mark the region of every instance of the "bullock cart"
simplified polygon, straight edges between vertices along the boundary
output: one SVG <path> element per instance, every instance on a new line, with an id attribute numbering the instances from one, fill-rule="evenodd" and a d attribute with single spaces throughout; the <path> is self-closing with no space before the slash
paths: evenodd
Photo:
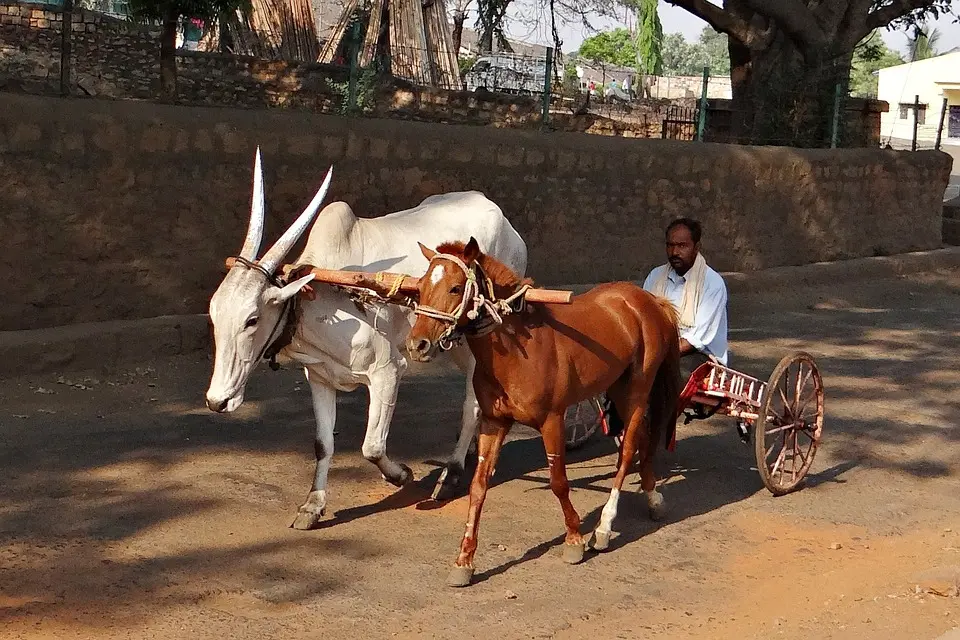
<path id="1" fill-rule="evenodd" d="M 783 357 L 765 383 L 759 379 L 725 366 L 712 359 L 693 371 L 682 390 L 677 407 L 677 419 L 684 417 L 684 424 L 720 414 L 736 418 L 738 435 L 747 444 L 753 439 L 758 472 L 765 487 L 774 495 L 783 495 L 797 488 L 809 471 L 821 440 L 824 412 L 824 388 L 819 370 L 811 354 L 799 351 Z M 282 272 L 289 278 L 301 277 L 311 270 L 317 282 L 338 286 L 355 293 L 359 299 L 371 299 L 413 307 L 419 278 L 386 272 L 373 273 L 322 269 L 285 265 Z M 610 433 L 610 426 L 601 395 L 570 406 L 565 415 L 566 447 L 570 451 L 581 446 L 599 430 Z M 553 304 L 568 304 L 573 292 L 532 288 L 523 294 L 525 301 Z M 668 448 L 675 449 L 675 435 Z M 761 415 L 763 428 L 758 430 Z M 233 266 L 231 257 L 226 267 Z"/>
<path id="2" fill-rule="evenodd" d="M 737 432 L 742 442 L 749 444 L 752 436 L 758 472 L 765 487 L 775 496 L 786 494 L 798 487 L 810 469 L 821 440 L 824 412 L 824 388 L 819 370 L 811 354 L 799 351 L 783 357 L 765 382 L 725 366 L 714 360 L 704 363 L 692 372 L 681 393 L 677 409 L 677 418 L 684 417 L 684 424 L 716 415 L 727 415 L 737 419 Z M 577 430 L 567 445 L 580 446 L 600 428 L 607 434 L 610 430 L 608 417 L 603 408 L 603 397 L 595 397 L 571 408 L 584 418 L 568 422 L 568 436 L 572 428 Z M 675 437 L 669 448 L 675 449 Z"/>

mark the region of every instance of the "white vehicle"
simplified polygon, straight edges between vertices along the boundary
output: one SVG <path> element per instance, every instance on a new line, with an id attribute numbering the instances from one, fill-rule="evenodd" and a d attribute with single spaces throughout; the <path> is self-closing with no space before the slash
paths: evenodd
<path id="1" fill-rule="evenodd" d="M 493 53 L 481 55 L 465 75 L 466 90 L 470 91 L 485 90 L 493 92 L 521 94 L 525 95 L 542 93 L 544 89 L 546 70 L 546 57 L 525 56 L 511 53 Z"/>

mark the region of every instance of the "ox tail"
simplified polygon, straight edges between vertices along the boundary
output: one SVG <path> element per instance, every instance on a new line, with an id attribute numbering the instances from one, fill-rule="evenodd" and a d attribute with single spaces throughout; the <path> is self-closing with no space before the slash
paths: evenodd
<path id="1" fill-rule="evenodd" d="M 666 354 L 659 367 L 652 386 L 649 407 L 650 414 L 651 445 L 655 447 L 661 433 L 665 435 L 665 448 L 671 451 L 675 450 L 676 436 L 677 406 L 681 389 L 679 334 L 679 316 L 673 305 L 664 298 L 657 297 L 657 303 L 670 326 L 664 333 L 669 342 L 666 346 Z"/>

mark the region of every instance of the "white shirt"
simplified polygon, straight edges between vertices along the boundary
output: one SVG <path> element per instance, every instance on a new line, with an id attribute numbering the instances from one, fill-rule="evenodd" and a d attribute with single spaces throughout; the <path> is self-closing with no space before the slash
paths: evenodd
<path id="1" fill-rule="evenodd" d="M 708 355 L 712 355 L 726 366 L 728 358 L 727 291 L 722 276 L 707 265 L 704 276 L 704 287 L 696 313 L 694 327 L 681 330 L 681 337 L 687 340 L 696 350 Z M 644 281 L 643 288 L 653 294 L 655 286 L 665 269 L 669 269 L 665 290 L 665 296 L 678 310 L 682 300 L 685 277 L 679 275 L 668 263 L 653 269 Z"/>

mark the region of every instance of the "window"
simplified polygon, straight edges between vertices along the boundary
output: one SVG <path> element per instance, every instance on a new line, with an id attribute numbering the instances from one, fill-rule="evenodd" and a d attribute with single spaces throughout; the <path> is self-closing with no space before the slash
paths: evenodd
<path id="1" fill-rule="evenodd" d="M 915 103 L 899 103 L 899 119 L 904 120 L 912 120 L 912 112 L 915 106 Z M 918 124 L 922 125 L 925 124 L 925 118 L 927 107 L 927 105 L 921 103 L 917 114 Z"/>

